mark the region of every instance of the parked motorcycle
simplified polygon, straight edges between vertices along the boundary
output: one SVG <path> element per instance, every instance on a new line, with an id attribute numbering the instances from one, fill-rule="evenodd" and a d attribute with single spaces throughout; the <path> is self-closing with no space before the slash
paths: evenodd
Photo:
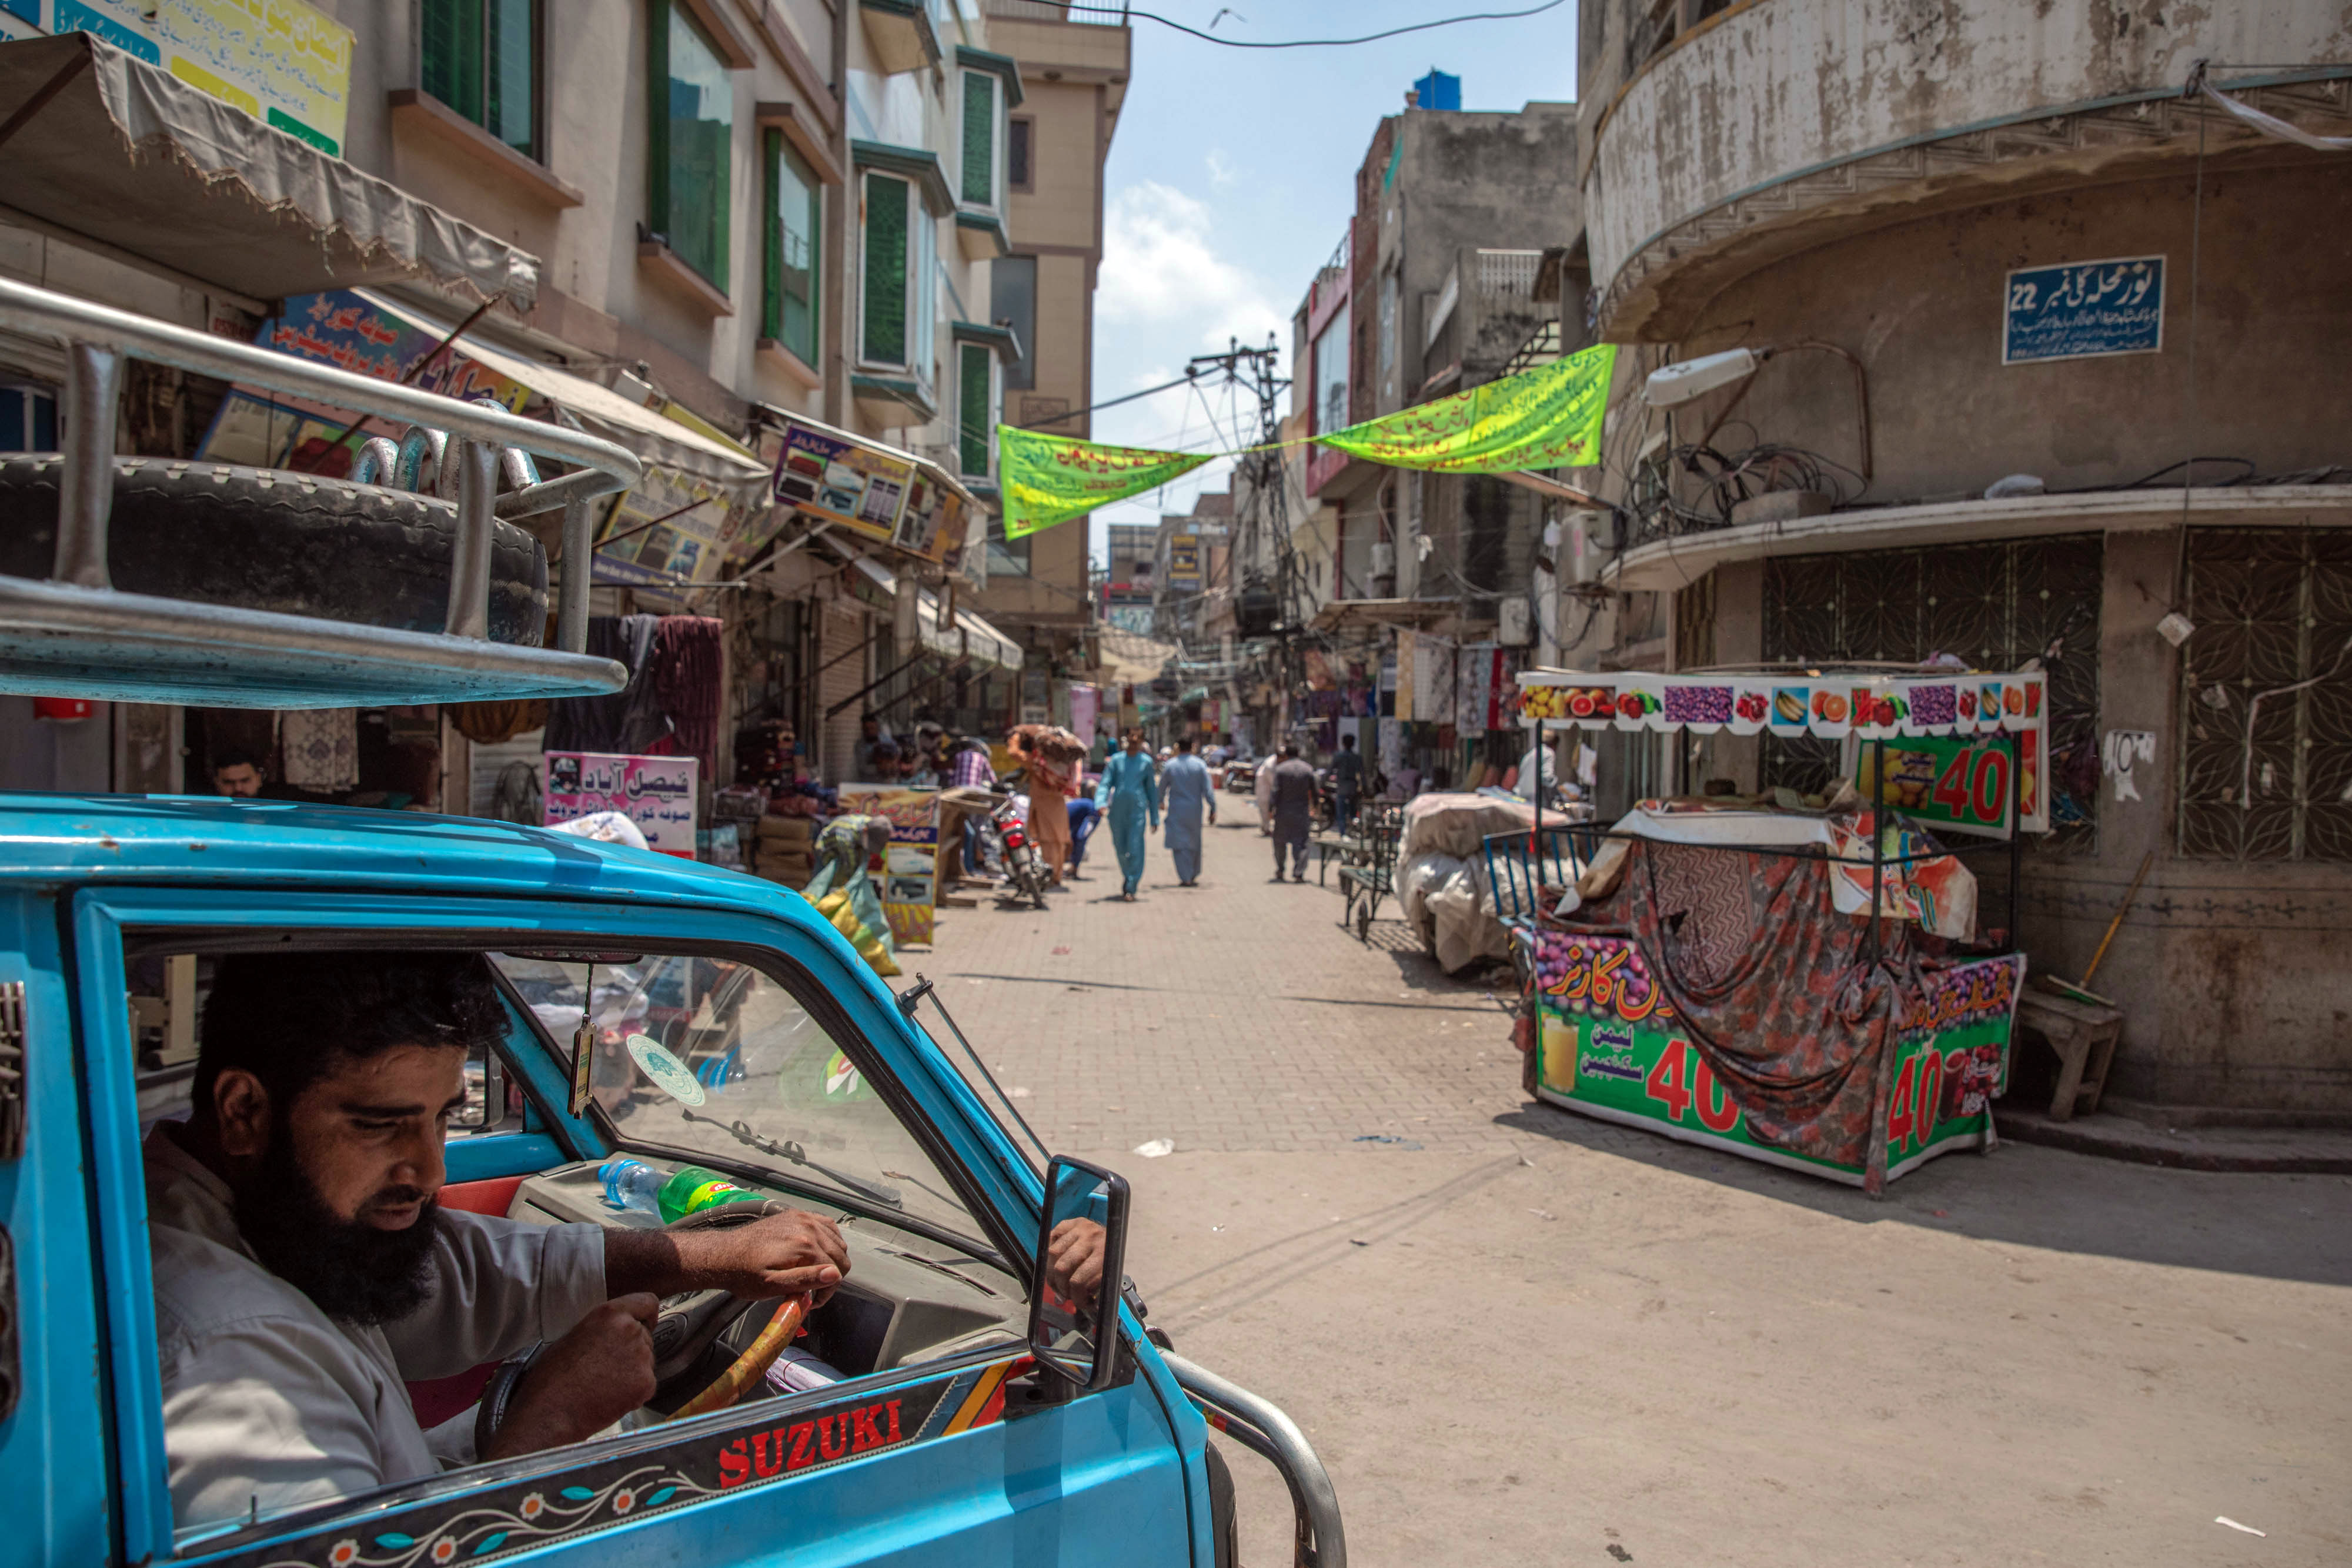
<path id="1" fill-rule="evenodd" d="M 1002 867 L 1004 892 L 1016 900 L 1026 897 L 1039 909 L 1046 907 L 1045 893 L 1050 878 L 1042 855 L 1031 837 L 1019 796 L 1014 793 L 1013 781 L 1022 776 L 1015 772 L 1001 778 L 993 789 L 1001 800 L 981 828 L 983 857 Z"/>

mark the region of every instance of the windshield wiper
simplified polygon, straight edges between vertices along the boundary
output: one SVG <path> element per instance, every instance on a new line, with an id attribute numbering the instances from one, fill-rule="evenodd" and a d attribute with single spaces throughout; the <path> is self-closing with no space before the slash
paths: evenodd
<path id="1" fill-rule="evenodd" d="M 756 1133 L 741 1121 L 723 1122 L 717 1118 L 698 1115 L 682 1104 L 678 1109 L 682 1119 L 719 1128 L 748 1147 L 816 1172 L 842 1186 L 897 1210 L 905 1209 L 903 1195 L 897 1189 L 843 1172 L 809 1158 L 798 1142 L 776 1140 Z"/>
<path id="2" fill-rule="evenodd" d="M 919 1264 L 946 1275 L 993 1297 L 999 1297 L 1002 1293 L 983 1283 L 959 1271 L 948 1264 L 898 1248 L 875 1243 L 877 1250 Z"/>

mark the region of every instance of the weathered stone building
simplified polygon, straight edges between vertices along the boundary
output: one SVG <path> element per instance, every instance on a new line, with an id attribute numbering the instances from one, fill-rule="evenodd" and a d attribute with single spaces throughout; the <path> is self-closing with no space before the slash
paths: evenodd
<path id="1" fill-rule="evenodd" d="M 2263 130 L 2202 89 L 2324 136 L 2352 132 L 2352 15 L 2317 0 L 2203 9 L 2135 4 L 2051 7 L 2013 0 L 1589 0 L 1581 6 L 1580 164 L 1593 335 L 1625 345 L 1601 468 L 1581 476 L 1622 508 L 1618 538 L 1596 526 L 1583 570 L 1608 596 L 1570 664 L 1673 669 L 1761 661 L 1916 660 L 1945 653 L 1990 669 L 2039 661 L 2052 672 L 2054 831 L 2025 853 L 2022 933 L 2035 967 L 2079 976 L 2145 857 L 2149 873 L 2095 981 L 2129 1016 L 2111 1090 L 2149 1103 L 2352 1115 L 2352 466 L 2343 424 L 2347 363 L 2352 361 L 2352 158 Z M 1836 759 L 1793 746 L 1717 736 L 1629 764 L 1646 779 L 1817 784 Z M 1643 382 L 1656 367 L 1741 349 L 1760 356 L 1754 373 L 1674 407 L 1650 406 Z M 2102 748 L 2116 732 L 2155 737 L 2126 781 L 2102 770 Z M 2196 628 L 2176 649 L 2158 623 L 2176 612 Z"/>

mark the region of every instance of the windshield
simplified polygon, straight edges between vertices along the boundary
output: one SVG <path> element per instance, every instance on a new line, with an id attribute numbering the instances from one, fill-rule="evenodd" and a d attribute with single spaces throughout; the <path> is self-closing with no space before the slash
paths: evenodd
<path id="1" fill-rule="evenodd" d="M 567 1069 L 572 1042 L 584 1017 L 595 1032 L 590 1092 L 625 1140 L 703 1153 L 768 1171 L 781 1186 L 921 1220 L 986 1244 L 982 1228 L 919 1144 L 835 1040 L 782 985 L 751 964 L 705 956 L 645 955 L 626 964 L 566 962 L 496 954 L 493 958 L 537 1018 Z"/>

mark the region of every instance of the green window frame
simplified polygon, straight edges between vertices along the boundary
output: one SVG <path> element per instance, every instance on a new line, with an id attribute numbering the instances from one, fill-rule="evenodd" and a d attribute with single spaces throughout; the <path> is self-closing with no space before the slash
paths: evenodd
<path id="1" fill-rule="evenodd" d="M 985 549 L 987 575 L 992 579 L 1001 576 L 1032 576 L 1032 544 L 1034 535 L 1025 535 L 1014 540 L 1005 538 L 1003 518 L 999 513 L 989 517 Z"/>
<path id="2" fill-rule="evenodd" d="M 913 216 L 918 195 L 911 182 L 877 171 L 866 171 L 862 176 L 861 360 L 877 364 L 901 367 L 909 364 L 914 339 L 909 315 L 908 277 L 913 251 Z"/>
<path id="3" fill-rule="evenodd" d="M 994 208 L 998 204 L 996 172 L 997 80 L 992 74 L 966 69 L 962 74 L 962 120 L 961 199 L 964 203 Z"/>
<path id="4" fill-rule="evenodd" d="M 542 112 L 543 0 L 422 0 L 420 84 L 424 91 L 516 152 L 544 162 Z"/>
<path id="5" fill-rule="evenodd" d="M 822 187 L 812 170 L 778 128 L 769 127 L 764 135 L 763 312 L 762 333 L 813 367 L 818 362 L 823 207 Z"/>
<path id="6" fill-rule="evenodd" d="M 993 353 L 984 345 L 970 342 L 956 344 L 958 358 L 957 399 L 957 447 L 960 476 L 982 478 L 991 474 L 994 444 L 995 405 Z"/>
<path id="7" fill-rule="evenodd" d="M 672 0 L 656 0 L 649 27 L 650 207 L 653 231 L 679 258 L 724 294 L 729 292 L 734 81 L 728 62 L 685 8 Z"/>

